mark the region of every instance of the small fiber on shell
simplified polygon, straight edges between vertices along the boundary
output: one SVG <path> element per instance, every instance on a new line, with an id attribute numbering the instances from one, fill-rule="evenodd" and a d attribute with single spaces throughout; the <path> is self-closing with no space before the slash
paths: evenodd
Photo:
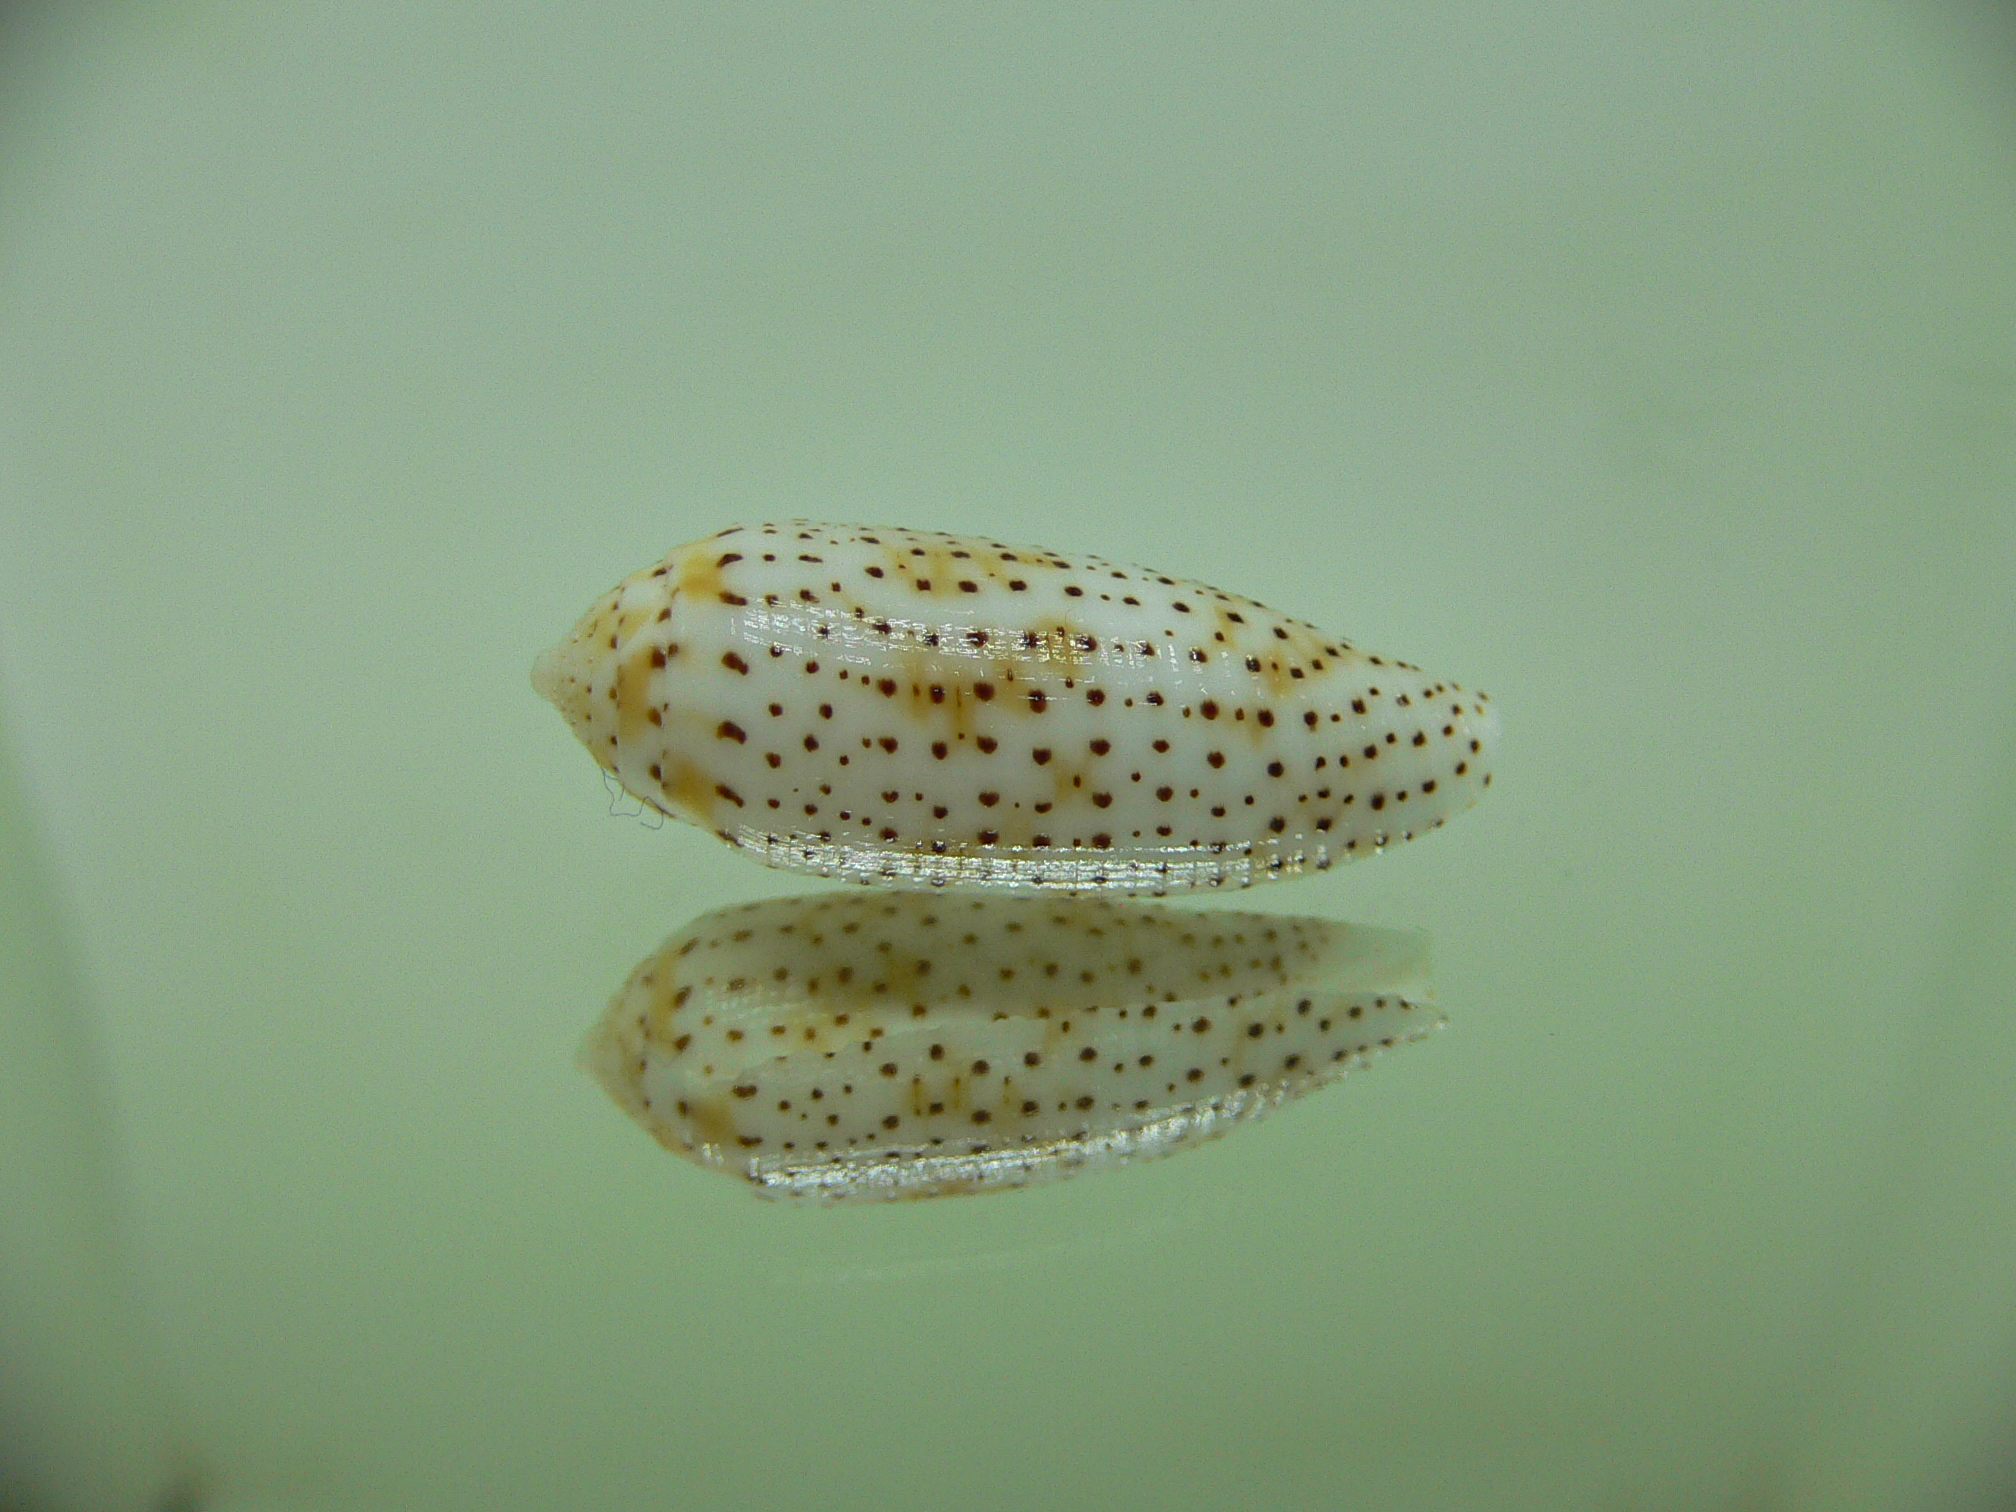
<path id="1" fill-rule="evenodd" d="M 703 827 L 769 865 L 866 882 L 1155 893 L 1250 882 L 1329 867 L 1428 831 L 1475 803 L 1489 784 L 1497 717 L 1487 698 L 1232 594 L 1137 567 L 941 533 L 790 522 L 733 528 L 678 550 L 613 588 L 533 670 L 533 686 L 556 706 L 605 771 L 645 805 Z"/>
<path id="2" fill-rule="evenodd" d="M 1012 1188 L 1172 1152 L 1211 1138 L 1438 1026 L 1423 936 L 1302 918 L 1190 910 L 1096 898 L 885 892 L 777 899 L 710 912 L 677 932 L 634 970 L 582 1047 L 581 1062 L 662 1145 L 704 1166 L 747 1179 L 762 1196 L 828 1201 L 926 1197 Z"/>

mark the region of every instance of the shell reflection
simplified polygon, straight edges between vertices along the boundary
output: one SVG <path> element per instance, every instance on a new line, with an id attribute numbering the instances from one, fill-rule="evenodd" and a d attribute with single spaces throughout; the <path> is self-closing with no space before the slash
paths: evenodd
<path id="1" fill-rule="evenodd" d="M 1098 899 L 884 893 L 774 899 L 711 912 L 676 933 L 635 969 L 583 1046 L 582 1063 L 664 1146 L 703 1165 L 746 1178 L 764 1196 L 839 1200 L 924 1197 L 1016 1187 L 1175 1151 L 1219 1134 L 1437 1027 L 1425 937 L 1308 918 L 1190 910 Z"/>

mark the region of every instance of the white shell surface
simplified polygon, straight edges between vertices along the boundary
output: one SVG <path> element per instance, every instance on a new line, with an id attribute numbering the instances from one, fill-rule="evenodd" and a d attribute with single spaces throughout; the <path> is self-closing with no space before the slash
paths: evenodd
<path id="1" fill-rule="evenodd" d="M 582 1063 L 666 1148 L 750 1182 L 764 1196 L 826 1200 L 927 1197 L 1016 1187 L 1182 1149 L 1329 1081 L 1379 1051 L 1438 1027 L 1424 937 L 1304 918 L 1198 911 L 1100 898 L 894 892 L 777 899 L 710 912 L 677 932 L 635 969 L 583 1046 Z"/>
<path id="2" fill-rule="evenodd" d="M 939 533 L 792 522 L 734 528 L 685 547 L 616 586 L 534 667 L 533 680 L 613 778 L 644 803 L 709 829 L 770 865 L 864 881 L 1151 892 L 1249 882 L 1331 865 L 1428 831 L 1477 801 L 1488 784 L 1496 719 L 1488 699 L 1232 594 L 1139 568 Z"/>

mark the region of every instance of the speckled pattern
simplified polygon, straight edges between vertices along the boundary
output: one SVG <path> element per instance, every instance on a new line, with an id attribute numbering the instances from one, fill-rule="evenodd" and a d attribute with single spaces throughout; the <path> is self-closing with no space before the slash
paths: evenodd
<path id="1" fill-rule="evenodd" d="M 666 1148 L 750 1181 L 762 1195 L 826 1200 L 936 1196 L 1014 1187 L 1174 1151 L 1222 1132 L 1438 1026 L 1423 937 L 1301 918 L 1195 911 L 1091 897 L 933 894 L 913 891 L 777 899 L 715 911 L 675 934 L 633 972 L 583 1047 L 582 1062 Z"/>
<path id="2" fill-rule="evenodd" d="M 770 865 L 870 882 L 1145 892 L 1251 882 L 1328 866 L 1436 828 L 1488 787 L 1496 716 L 1486 698 L 1234 595 L 1139 568 L 947 534 L 792 522 L 732 528 L 681 549 L 616 586 L 534 667 L 533 685 L 558 708 L 602 766 L 643 803 L 704 827 Z"/>

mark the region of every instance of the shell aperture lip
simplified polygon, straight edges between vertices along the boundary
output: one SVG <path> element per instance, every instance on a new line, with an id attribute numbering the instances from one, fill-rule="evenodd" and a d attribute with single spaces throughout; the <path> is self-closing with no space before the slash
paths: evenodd
<path id="1" fill-rule="evenodd" d="M 1149 893 L 1247 883 L 1327 868 L 1439 827 L 1489 787 L 1498 716 L 1488 698 L 1232 594 L 1141 568 L 966 536 L 793 521 L 732 528 L 679 549 L 610 590 L 534 668 L 533 681 L 608 773 L 641 802 L 700 826 L 769 865 L 859 881 L 913 885 Z"/>
<path id="2" fill-rule="evenodd" d="M 1315 919 L 1195 910 L 1107 898 L 897 891 L 773 899 L 709 912 L 675 933 L 634 970 L 582 1046 L 581 1063 L 666 1149 L 750 1183 L 761 1196 L 823 1201 L 927 1197 L 1013 1188 L 1173 1152 L 1223 1133 L 1439 1026 L 1424 937 Z"/>

